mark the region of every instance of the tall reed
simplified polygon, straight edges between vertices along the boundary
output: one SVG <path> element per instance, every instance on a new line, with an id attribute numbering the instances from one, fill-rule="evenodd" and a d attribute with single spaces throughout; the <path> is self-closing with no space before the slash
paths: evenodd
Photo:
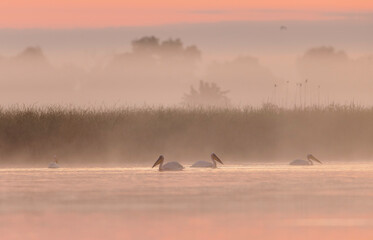
<path id="1" fill-rule="evenodd" d="M 260 108 L 247 107 L 227 109 L 207 108 L 153 108 L 149 107 L 137 108 L 128 107 L 111 109 L 101 108 L 73 108 L 53 106 L 44 108 L 30 107 L 21 107 L 0 109 L 0 164 L 20 158 L 32 163 L 44 161 L 56 154 L 65 161 L 98 161 L 103 162 L 111 160 L 130 162 L 150 161 L 161 154 L 172 159 L 192 161 L 196 158 L 208 158 L 210 152 L 215 152 L 225 159 L 247 161 L 277 161 L 302 157 L 309 152 L 322 159 L 368 159 L 373 156 L 373 109 L 352 105 L 340 105 L 297 107 L 290 109 L 281 108 L 267 103 Z"/>

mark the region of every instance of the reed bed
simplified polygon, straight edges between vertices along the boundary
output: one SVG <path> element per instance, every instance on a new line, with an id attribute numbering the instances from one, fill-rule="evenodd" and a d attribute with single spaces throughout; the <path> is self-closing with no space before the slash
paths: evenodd
<path id="1" fill-rule="evenodd" d="M 31 163 L 45 161 L 55 154 L 66 162 L 106 162 L 115 161 L 136 163 L 151 162 L 160 154 L 164 154 L 166 159 L 191 161 L 196 158 L 207 158 L 211 152 L 215 152 L 224 159 L 234 161 L 279 161 L 301 157 L 310 152 L 321 159 L 346 160 L 369 160 L 373 155 L 373 109 L 354 105 L 331 105 L 319 107 L 285 109 L 268 104 L 260 108 L 247 107 L 226 109 L 210 108 L 153 108 L 149 107 L 135 108 L 131 107 L 117 108 L 78 108 L 54 106 L 48 107 L 13 107 L 0 109 L 0 163 L 15 161 L 21 159 Z"/>

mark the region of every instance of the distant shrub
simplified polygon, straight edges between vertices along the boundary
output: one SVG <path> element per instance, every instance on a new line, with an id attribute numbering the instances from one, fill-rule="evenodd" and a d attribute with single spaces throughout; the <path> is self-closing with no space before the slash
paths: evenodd
<path id="1" fill-rule="evenodd" d="M 215 83 L 204 82 L 200 80 L 198 89 L 195 89 L 192 85 L 189 93 L 184 95 L 183 103 L 185 106 L 200 107 L 226 107 L 230 106 L 230 101 L 226 94 L 230 91 L 222 91 L 219 86 Z"/>

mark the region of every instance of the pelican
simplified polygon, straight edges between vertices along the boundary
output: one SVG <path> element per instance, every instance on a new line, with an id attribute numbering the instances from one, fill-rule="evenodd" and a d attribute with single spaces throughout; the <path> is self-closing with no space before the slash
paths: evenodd
<path id="1" fill-rule="evenodd" d="M 293 161 L 288 164 L 293 165 L 313 165 L 313 161 L 315 161 L 321 164 L 323 163 L 320 161 L 311 154 L 308 154 L 307 156 L 307 160 L 302 160 L 298 159 Z"/>
<path id="2" fill-rule="evenodd" d="M 176 162 L 169 162 L 165 164 L 163 164 L 164 160 L 164 156 L 162 155 L 160 155 L 156 162 L 154 164 L 152 168 L 159 164 L 159 171 L 179 171 L 184 169 L 184 168 L 180 163 Z"/>
<path id="3" fill-rule="evenodd" d="M 219 159 L 215 153 L 213 153 L 212 152 L 211 157 L 212 162 L 204 161 L 198 161 L 191 166 L 191 167 L 196 168 L 216 168 L 217 166 L 216 162 L 218 162 L 222 164 L 224 163 Z"/>
<path id="4" fill-rule="evenodd" d="M 49 164 L 48 168 L 59 168 L 57 157 L 55 154 L 54 157 L 53 161 Z"/>

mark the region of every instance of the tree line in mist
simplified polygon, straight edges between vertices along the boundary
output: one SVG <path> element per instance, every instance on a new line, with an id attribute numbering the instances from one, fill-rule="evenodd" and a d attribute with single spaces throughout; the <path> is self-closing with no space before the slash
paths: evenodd
<path id="1" fill-rule="evenodd" d="M 72 65 L 54 66 L 40 47 L 29 47 L 14 57 L 0 57 L 0 102 L 7 104 L 32 104 L 65 103 L 90 105 L 106 103 L 111 104 L 116 103 L 132 105 L 206 105 L 210 106 L 257 105 L 269 103 L 285 107 L 327 104 L 334 101 L 342 103 L 355 101 L 362 104 L 373 103 L 373 99 L 370 96 L 373 89 L 373 56 L 369 55 L 353 59 L 344 51 L 325 46 L 311 48 L 297 58 L 295 66 L 298 76 L 294 79 L 286 79 L 278 77 L 272 73 L 269 66 L 263 66 L 257 58 L 247 55 L 239 56 L 231 60 L 204 63 L 201 49 L 194 45 L 186 45 L 179 39 L 171 39 L 161 40 L 153 36 L 147 36 L 132 41 L 130 51 L 114 54 L 106 63 L 87 70 Z"/>

